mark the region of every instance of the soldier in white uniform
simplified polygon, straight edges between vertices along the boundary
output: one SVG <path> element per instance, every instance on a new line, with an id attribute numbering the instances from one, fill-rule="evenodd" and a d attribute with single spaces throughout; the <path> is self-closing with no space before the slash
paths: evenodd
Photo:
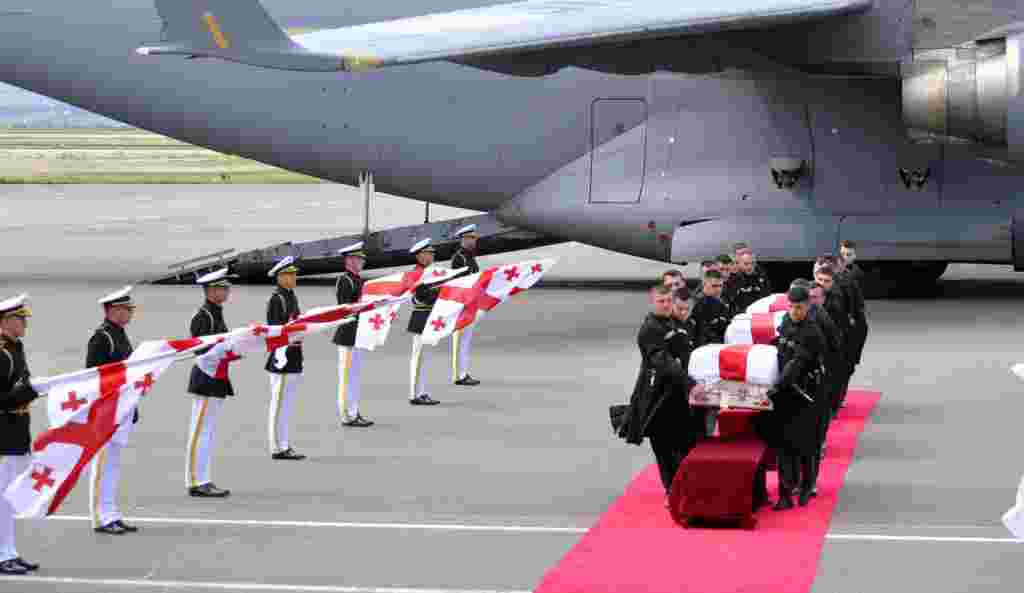
<path id="1" fill-rule="evenodd" d="M 480 381 L 472 377 L 469 372 L 472 343 L 476 326 L 482 318 L 484 313 L 481 309 L 477 314 L 476 321 L 463 329 L 454 331 L 451 338 L 452 379 L 453 385 L 472 386 L 479 385 Z M 479 236 L 476 224 L 470 224 L 459 229 L 455 234 L 460 240 L 460 245 L 456 250 L 451 259 L 451 269 L 468 268 L 462 275 L 469 275 L 478 273 L 480 269 L 475 259 Z"/>
<path id="2" fill-rule="evenodd" d="M 227 398 L 235 395 L 228 373 L 228 366 L 218 369 L 215 377 L 210 377 L 197 366 L 192 367 L 187 392 L 193 396 L 192 410 L 186 456 L 186 485 L 190 496 L 222 498 L 230 494 L 229 490 L 218 488 L 212 481 L 211 463 L 218 418 L 223 405 Z M 205 301 L 190 321 L 190 332 L 193 338 L 227 333 L 228 329 L 223 316 L 223 305 L 229 299 L 231 283 L 226 267 L 197 278 L 197 284 L 203 287 Z"/>
<path id="3" fill-rule="evenodd" d="M 361 389 L 361 373 L 362 361 L 366 351 L 355 346 L 358 324 L 358 320 L 338 326 L 332 342 L 338 347 L 339 365 L 339 381 L 338 410 L 342 425 L 348 427 L 371 427 L 373 422 L 361 416 L 359 408 Z M 359 302 L 364 282 L 360 275 L 366 259 L 362 241 L 338 250 L 338 254 L 343 255 L 345 269 L 338 278 L 335 289 L 338 304 L 353 304 Z"/>
<path id="4" fill-rule="evenodd" d="M 412 302 L 413 308 L 407 329 L 413 336 L 412 351 L 410 363 L 410 405 L 436 405 L 440 403 L 426 392 L 425 382 L 423 378 L 422 359 L 423 344 L 422 339 L 422 333 L 439 294 L 440 286 L 432 287 L 421 284 L 416 290 Z M 428 237 L 414 244 L 410 251 L 416 257 L 416 269 L 422 273 L 433 264 L 435 251 Z"/>
<path id="5" fill-rule="evenodd" d="M 126 422 L 118 427 L 110 441 L 97 453 L 91 464 L 90 497 L 90 512 L 94 532 L 116 535 L 138 532 L 138 528 L 124 523 L 120 509 L 119 493 L 122 450 L 128 445 L 128 438 L 140 418 L 137 407 L 130 422 Z M 104 307 L 105 320 L 90 337 L 85 367 L 90 368 L 127 360 L 134 350 L 124 329 L 133 319 L 135 305 L 131 298 L 132 287 L 129 286 L 100 298 L 97 302 Z"/>
<path id="6" fill-rule="evenodd" d="M 271 352 L 264 367 L 269 375 L 271 394 L 268 418 L 268 438 L 271 455 L 274 460 L 303 460 L 306 456 L 296 452 L 291 448 L 288 437 L 288 430 L 291 406 L 303 376 L 303 352 L 301 343 L 293 343 Z M 268 272 L 268 276 L 276 278 L 278 287 L 269 299 L 267 307 L 267 325 L 284 325 L 298 317 L 300 313 L 298 301 L 294 291 L 297 281 L 298 268 L 294 264 L 294 257 L 288 256 L 279 262 Z"/>

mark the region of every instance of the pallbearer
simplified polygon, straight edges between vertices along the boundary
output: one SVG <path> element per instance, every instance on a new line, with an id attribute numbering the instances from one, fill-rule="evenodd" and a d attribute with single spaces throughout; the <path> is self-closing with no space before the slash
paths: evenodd
<path id="1" fill-rule="evenodd" d="M 290 446 L 288 438 L 288 426 L 292 402 L 303 377 L 303 353 L 301 343 L 293 343 L 271 352 L 266 363 L 265 368 L 269 375 L 271 394 L 269 409 L 268 428 L 269 449 L 274 460 L 301 460 L 306 456 L 296 453 Z M 288 256 L 279 262 L 268 272 L 268 276 L 276 279 L 278 287 L 269 299 L 267 307 L 267 324 L 272 325 L 284 325 L 298 317 L 300 313 L 298 300 L 294 290 L 297 284 L 298 267 L 294 263 L 294 257 Z"/>
<path id="2" fill-rule="evenodd" d="M 128 438 L 139 419 L 137 408 L 134 413 L 132 422 L 119 426 L 107 445 L 99 451 L 91 463 L 90 498 L 90 513 L 94 530 L 98 533 L 118 535 L 137 532 L 138 528 L 124 523 L 120 512 L 119 489 L 122 450 L 128 443 Z M 134 350 L 125 329 L 133 318 L 135 307 L 131 297 L 132 287 L 128 286 L 97 300 L 104 310 L 105 320 L 95 331 L 89 341 L 85 367 L 90 368 L 127 360 Z"/>
<path id="3" fill-rule="evenodd" d="M 413 308 L 407 329 L 408 332 L 413 334 L 412 351 L 410 363 L 410 405 L 436 405 L 441 402 L 434 399 L 426 392 L 422 366 L 422 352 L 423 348 L 422 335 L 426 322 L 439 295 L 440 287 L 430 287 L 422 284 L 416 289 L 412 302 Z M 422 273 L 434 263 L 435 250 L 431 245 L 431 241 L 428 237 L 414 244 L 410 251 L 416 259 L 416 269 Z"/>
<path id="4" fill-rule="evenodd" d="M 361 416 L 359 409 L 361 389 L 361 366 L 366 350 L 354 347 L 359 320 L 338 326 L 332 342 L 338 347 L 339 372 L 338 411 L 342 425 L 350 427 L 372 427 L 373 422 Z M 336 283 L 336 296 L 338 304 L 351 304 L 360 301 L 364 282 L 360 275 L 366 259 L 362 241 L 338 250 L 338 254 L 343 255 L 345 268 Z"/>
<path id="5" fill-rule="evenodd" d="M 28 380 L 30 375 L 22 342 L 31 312 L 27 304 L 27 294 L 0 302 L 0 494 L 27 468 L 31 459 L 29 454 L 31 441 L 29 404 L 40 396 L 32 388 Z M 22 559 L 16 549 L 14 510 L 6 498 L 0 497 L 0 575 L 21 575 L 38 569 L 39 565 Z"/>
<path id="6" fill-rule="evenodd" d="M 211 476 L 211 462 L 217 423 L 223 403 L 228 396 L 234 396 L 234 391 L 225 365 L 223 372 L 219 369 L 216 377 L 210 377 L 197 366 L 192 368 L 187 392 L 194 395 L 186 457 L 186 485 L 191 497 L 225 497 L 231 494 L 229 490 L 219 488 L 213 484 Z M 205 302 L 191 319 L 190 330 L 192 337 L 198 337 L 226 333 L 228 329 L 223 316 L 223 306 L 229 297 L 231 285 L 227 267 L 199 277 L 196 282 L 203 287 Z"/>
<path id="7" fill-rule="evenodd" d="M 456 330 L 453 334 L 451 340 L 452 374 L 452 381 L 455 385 L 470 386 L 480 385 L 480 381 L 472 377 L 469 372 L 472 341 L 476 324 L 484 313 L 480 311 L 477 316 L 477 321 L 461 330 Z M 460 228 L 455 234 L 460 240 L 460 244 L 451 259 L 451 269 L 468 268 L 464 275 L 479 273 L 479 268 L 475 256 L 479 236 L 475 223 Z"/>

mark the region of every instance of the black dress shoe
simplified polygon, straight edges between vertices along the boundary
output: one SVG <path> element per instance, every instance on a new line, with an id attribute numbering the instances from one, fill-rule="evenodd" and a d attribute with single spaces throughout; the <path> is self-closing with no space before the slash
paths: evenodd
<path id="1" fill-rule="evenodd" d="M 438 400 L 431 398 L 429 394 L 422 394 L 408 401 L 412 405 L 436 405 L 440 403 Z"/>
<path id="2" fill-rule="evenodd" d="M 805 490 L 800 493 L 798 501 L 799 506 L 804 507 L 802 506 L 807 506 L 812 495 L 810 490 Z"/>
<path id="3" fill-rule="evenodd" d="M 306 456 L 301 454 L 296 453 L 292 448 L 287 448 L 289 449 L 272 454 L 272 458 L 276 460 L 301 460 L 306 458 Z"/>
<path id="4" fill-rule="evenodd" d="M 189 495 L 193 497 L 204 497 L 223 498 L 230 495 L 230 490 L 217 488 L 213 483 L 208 483 L 197 487 L 191 487 L 189 490 Z"/>
<path id="5" fill-rule="evenodd" d="M 138 527 L 126 524 L 121 520 L 114 522 L 122 529 L 127 533 L 135 533 L 139 531 Z"/>
<path id="6" fill-rule="evenodd" d="M 22 575 L 27 574 L 28 570 L 14 559 L 0 562 L 0 575 Z"/>
<path id="7" fill-rule="evenodd" d="M 475 386 L 480 384 L 481 382 L 469 375 L 466 376 L 454 382 L 455 385 L 466 386 Z"/>
<path id="8" fill-rule="evenodd" d="M 127 533 L 127 529 L 123 528 L 119 522 L 115 521 L 103 526 L 94 528 L 95 533 L 100 533 L 114 535 L 121 535 Z"/>
<path id="9" fill-rule="evenodd" d="M 790 496 L 786 496 L 780 498 L 773 508 L 774 511 L 781 511 L 791 509 L 795 506 L 792 499 Z"/>
<path id="10" fill-rule="evenodd" d="M 354 417 L 349 417 L 342 421 L 342 425 L 349 427 L 368 427 L 374 425 L 374 422 L 367 419 L 358 414 Z"/>
<path id="11" fill-rule="evenodd" d="M 13 560 L 20 565 L 28 571 L 35 571 L 39 569 L 40 565 L 37 563 L 32 563 L 25 560 L 19 557 Z"/>

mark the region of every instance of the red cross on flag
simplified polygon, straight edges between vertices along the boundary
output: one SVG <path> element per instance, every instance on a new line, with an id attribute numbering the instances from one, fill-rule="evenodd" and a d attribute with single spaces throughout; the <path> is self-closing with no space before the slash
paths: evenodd
<path id="1" fill-rule="evenodd" d="M 725 343 L 730 344 L 759 344 L 770 345 L 778 334 L 778 329 L 787 313 L 782 311 L 771 313 L 743 313 L 735 316 L 728 326 L 725 333 Z"/>
<path id="2" fill-rule="evenodd" d="M 777 293 L 762 298 L 756 301 L 747 307 L 746 313 L 772 313 L 782 311 L 788 311 L 790 306 L 788 298 L 785 293 Z"/>
<path id="3" fill-rule="evenodd" d="M 32 445 L 32 461 L 29 468 L 12 482 L 4 493 L 19 518 L 43 517 L 53 513 L 76 484 L 81 473 L 97 451 L 109 441 L 119 425 L 130 421 L 140 398 L 150 390 L 155 380 L 180 357 L 212 344 L 211 339 L 163 340 L 143 343 L 127 361 L 52 377 L 33 379 L 32 384 L 36 391 L 48 394 L 48 409 L 51 428 L 37 436 Z"/>
<path id="4" fill-rule="evenodd" d="M 749 344 L 724 345 L 720 344 L 710 344 L 696 348 L 692 353 L 688 367 L 689 376 L 699 383 L 711 384 L 721 381 L 735 381 L 754 385 L 771 386 L 778 382 L 779 376 L 777 357 L 777 349 L 773 346 Z"/>
<path id="5" fill-rule="evenodd" d="M 462 272 L 465 268 L 454 270 L 435 265 L 425 269 L 417 266 L 414 270 L 395 274 L 368 281 L 364 284 L 360 302 L 378 304 L 373 311 L 359 316 L 355 343 L 356 347 L 367 350 L 373 350 L 386 342 L 392 323 L 396 319 L 402 303 L 411 298 L 416 289 L 421 283 L 432 284 L 443 283 Z M 390 298 L 402 298 L 389 304 L 380 304 L 380 300 Z"/>
<path id="6" fill-rule="evenodd" d="M 490 290 L 496 298 L 480 305 L 483 311 L 489 311 L 512 296 L 528 289 L 535 285 L 545 273 L 553 267 L 557 261 L 554 257 L 547 259 L 527 261 L 515 265 L 518 273 L 514 276 L 514 286 L 507 292 L 495 286 Z"/>

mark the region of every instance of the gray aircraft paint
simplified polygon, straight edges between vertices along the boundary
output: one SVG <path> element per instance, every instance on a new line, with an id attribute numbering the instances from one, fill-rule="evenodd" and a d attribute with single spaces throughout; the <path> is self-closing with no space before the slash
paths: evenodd
<path id="1" fill-rule="evenodd" d="M 498 213 L 507 222 L 563 238 L 657 259 L 692 257 L 745 238 L 781 259 L 802 258 L 833 246 L 843 223 L 873 216 L 877 224 L 856 223 L 863 242 L 880 239 L 872 233 L 911 234 L 918 245 L 922 226 L 949 230 L 934 236 L 933 257 L 970 261 L 1010 261 L 1012 234 L 1005 230 L 1021 197 L 1021 173 L 936 147 L 915 147 L 906 142 L 901 121 L 899 80 L 808 77 L 752 57 L 745 47 L 798 64 L 818 62 L 893 62 L 910 52 L 912 38 L 906 1 L 880 0 L 869 14 L 819 25 L 791 26 L 778 31 L 678 39 L 656 46 L 617 48 L 614 55 L 650 60 L 654 73 L 623 76 L 570 66 L 544 77 L 516 77 L 443 61 L 353 74 L 282 72 L 227 62 L 138 56 L 133 49 L 160 41 L 159 22 L 151 2 L 118 0 L 85 4 L 34 0 L 30 6 L 9 2 L 5 10 L 31 10 L 0 18 L 0 77 L 7 81 L 135 125 L 215 149 L 349 184 L 364 170 L 373 170 L 378 190 L 431 202 Z M 366 5 L 273 1 L 265 5 L 282 24 L 319 27 L 348 25 L 493 3 L 453 0 L 422 5 L 384 0 Z M 810 171 L 793 190 L 778 190 L 772 182 L 769 163 L 777 155 L 806 159 Z M 899 167 L 933 166 L 937 174 L 921 192 L 906 191 L 895 171 Z M 777 232 L 771 245 L 751 236 L 750 220 L 789 226 L 801 239 Z M 691 245 L 686 232 L 706 220 L 719 220 L 713 244 Z M 801 218 L 836 222 L 835 234 L 792 224 Z M 886 246 L 877 256 L 899 260 L 915 252 Z M 594 135 L 609 142 L 592 154 Z M 939 251 L 938 243 L 961 247 Z M 599 62 L 611 55 L 593 52 Z"/>

